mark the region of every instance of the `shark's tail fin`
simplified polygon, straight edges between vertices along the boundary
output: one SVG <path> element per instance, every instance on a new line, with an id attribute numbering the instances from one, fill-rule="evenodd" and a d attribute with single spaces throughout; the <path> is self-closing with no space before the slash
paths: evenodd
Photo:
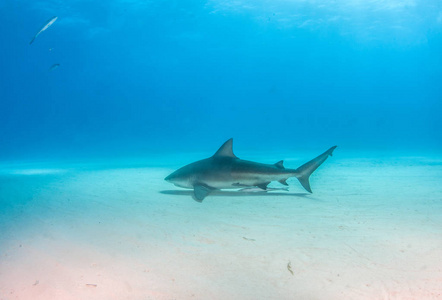
<path id="1" fill-rule="evenodd" d="M 296 169 L 296 176 L 300 182 L 303 187 L 309 192 L 312 193 L 311 186 L 310 188 L 309 178 L 312 173 L 329 157 L 327 156 L 332 156 L 332 154 L 334 150 L 337 146 L 333 146 L 325 152 L 312 160 L 308 162 Z"/>

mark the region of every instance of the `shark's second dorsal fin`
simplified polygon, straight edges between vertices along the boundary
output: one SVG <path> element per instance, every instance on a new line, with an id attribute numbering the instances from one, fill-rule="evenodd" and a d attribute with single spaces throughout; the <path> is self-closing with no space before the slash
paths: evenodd
<path id="1" fill-rule="evenodd" d="M 234 155 L 233 150 L 233 138 L 231 138 L 223 144 L 213 156 L 216 157 L 227 157 L 238 158 Z"/>
<path id="2" fill-rule="evenodd" d="M 280 169 L 285 169 L 283 164 L 283 160 L 282 160 L 278 162 L 273 165 Z"/>

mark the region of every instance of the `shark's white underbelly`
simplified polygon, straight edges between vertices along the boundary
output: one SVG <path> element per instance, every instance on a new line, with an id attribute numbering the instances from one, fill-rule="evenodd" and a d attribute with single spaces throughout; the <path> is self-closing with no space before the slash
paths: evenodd
<path id="1" fill-rule="evenodd" d="M 203 183 L 210 187 L 218 189 L 237 189 L 243 187 L 252 187 L 267 183 L 274 181 L 277 181 L 283 178 L 287 179 L 287 176 L 281 175 L 278 176 L 274 174 L 270 175 L 255 175 L 247 174 L 241 175 L 237 174 L 233 175 L 229 174 L 230 175 L 220 176 L 219 175 L 212 179 L 210 177 L 205 179 Z"/>

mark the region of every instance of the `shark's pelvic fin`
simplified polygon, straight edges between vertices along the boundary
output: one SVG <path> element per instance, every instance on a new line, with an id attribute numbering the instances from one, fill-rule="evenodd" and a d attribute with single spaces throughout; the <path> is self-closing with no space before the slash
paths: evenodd
<path id="1" fill-rule="evenodd" d="M 233 139 L 231 138 L 223 144 L 213 156 L 214 157 L 227 157 L 238 158 L 234 155 L 233 150 Z"/>
<path id="2" fill-rule="evenodd" d="M 198 202 L 202 202 L 204 198 L 214 190 L 215 189 L 203 184 L 195 184 L 194 187 L 194 194 L 195 198 Z"/>
<path id="3" fill-rule="evenodd" d="M 311 186 L 310 188 L 309 178 L 312 173 L 327 159 L 330 154 L 331 157 L 334 150 L 337 146 L 333 146 L 325 152 L 317 157 L 298 168 L 296 170 L 297 175 L 295 176 L 297 177 L 301 184 L 308 192 L 312 193 Z"/>

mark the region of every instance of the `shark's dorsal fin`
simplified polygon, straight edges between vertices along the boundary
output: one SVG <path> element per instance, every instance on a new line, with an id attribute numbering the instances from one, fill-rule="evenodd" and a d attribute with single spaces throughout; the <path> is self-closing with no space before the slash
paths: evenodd
<path id="1" fill-rule="evenodd" d="M 283 160 L 280 161 L 274 164 L 276 167 L 280 169 L 284 169 Z"/>
<path id="2" fill-rule="evenodd" d="M 233 139 L 231 138 L 223 144 L 213 156 L 214 157 L 227 157 L 238 158 L 234 155 L 233 150 Z"/>

